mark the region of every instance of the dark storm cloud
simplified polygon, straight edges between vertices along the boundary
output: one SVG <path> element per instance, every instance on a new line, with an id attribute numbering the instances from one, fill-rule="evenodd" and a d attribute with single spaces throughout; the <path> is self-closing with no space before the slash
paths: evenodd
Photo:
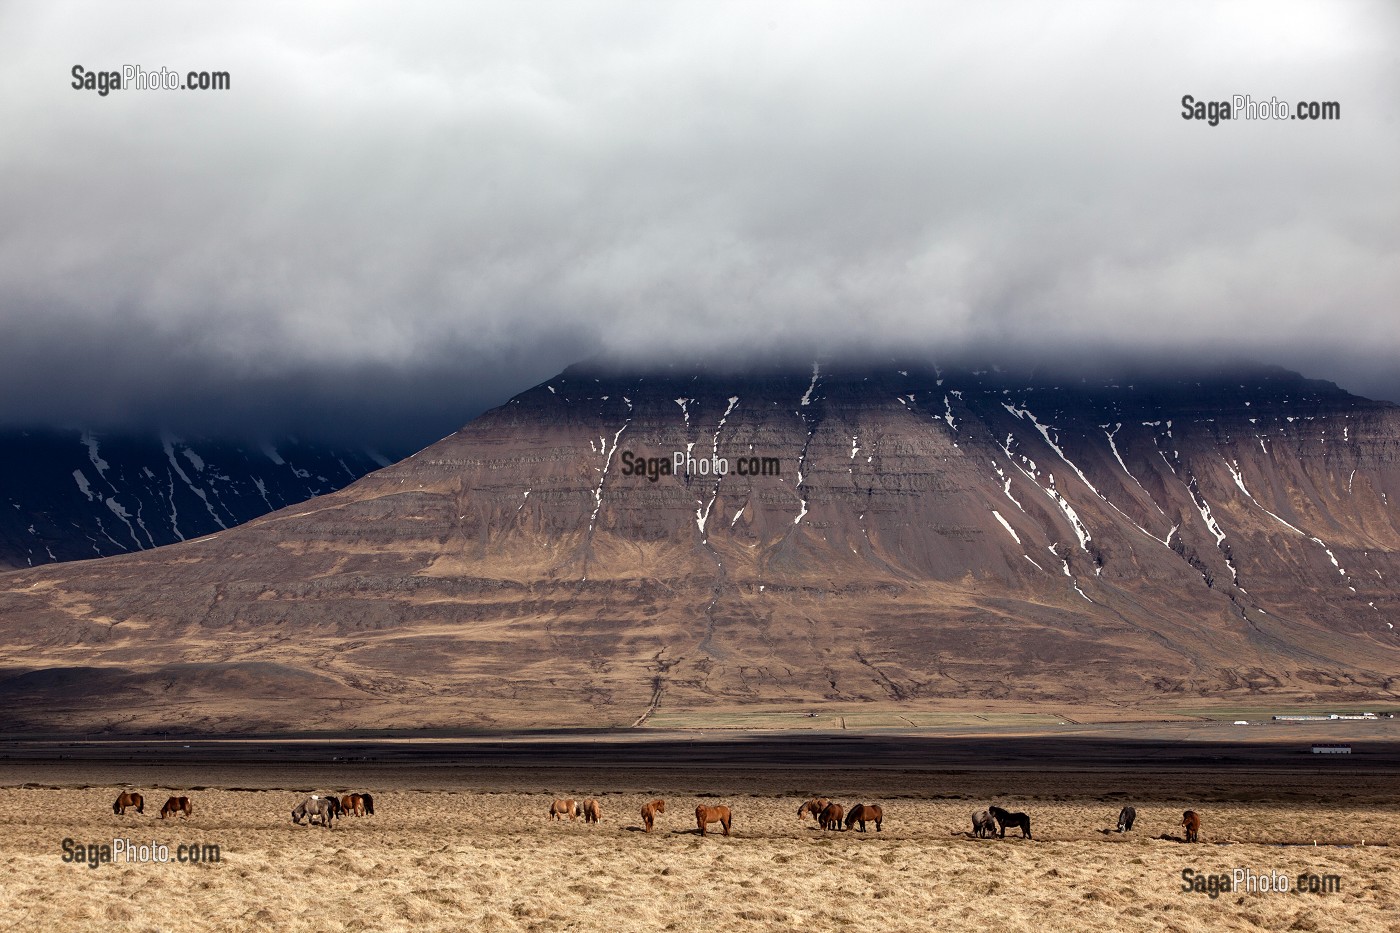
<path id="1" fill-rule="evenodd" d="M 653 357 L 783 347 L 828 352 L 852 345 L 946 352 L 972 343 L 1067 357 L 1118 350 L 1238 351 L 1384 395 L 1400 340 L 1392 309 L 1400 287 L 1400 125 L 1395 118 L 1397 14 L 1390 4 L 875 5 L 809 4 L 508 4 L 393 10 L 377 6 L 37 5 L 0 10 L 0 300 L 0 420 L 193 418 L 361 423 L 366 410 L 400 426 L 409 411 L 462 411 L 443 428 L 595 351 Z M 1186 93 L 1209 101 L 1234 95 L 1340 101 L 1341 122 L 1208 125 L 1180 119 Z M 230 71 L 230 92 L 78 92 L 69 87 L 71 67 Z"/>
<path id="2" fill-rule="evenodd" d="M 591 342 L 575 331 L 544 335 L 529 347 L 503 347 L 487 354 L 469 345 L 427 347 L 410 362 L 382 362 L 369 356 L 297 366 L 195 350 L 201 339 L 188 333 L 133 329 L 124 323 L 59 317 L 23 330 L 6 350 L 9 361 L 0 378 L 9 423 L 23 427 L 46 425 L 73 428 L 157 428 L 187 434 L 262 439 L 292 435 L 374 448 L 391 457 L 406 456 L 526 387 L 553 375 Z"/>

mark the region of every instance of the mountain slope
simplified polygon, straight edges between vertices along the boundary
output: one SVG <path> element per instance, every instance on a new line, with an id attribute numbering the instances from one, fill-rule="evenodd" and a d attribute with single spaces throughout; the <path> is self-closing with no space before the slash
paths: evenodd
<path id="1" fill-rule="evenodd" d="M 99 435 L 92 432 L 14 429 L 0 432 L 0 463 L 5 463 L 0 493 L 0 567 L 19 567 L 127 553 L 203 536 L 344 486 L 389 461 L 371 452 L 337 449 L 290 440 L 253 447 L 212 439 L 187 440 L 167 435 Z"/>
<path id="2" fill-rule="evenodd" d="M 201 540 L 138 555 L 0 576 L 0 643 L 13 676 L 0 690 L 22 699 L 25 724 L 148 727 L 154 720 L 210 729 L 436 725 L 632 724 L 653 708 L 832 700 L 1149 705 L 1189 697 L 1394 698 L 1400 666 L 1395 620 L 1400 562 L 1400 410 L 1274 368 L 1099 380 L 889 364 L 780 373 L 631 372 L 579 366 L 513 399 L 430 448 L 337 492 Z M 86 712 L 61 685 L 98 676 L 123 713 Z M 678 451 L 698 461 L 690 475 L 635 475 L 627 465 Z M 727 458 L 728 475 L 699 475 L 699 459 Z M 760 467 L 775 458 L 777 475 L 739 476 L 738 463 Z M 82 668 L 67 681 L 35 671 Z M 295 709 L 266 697 L 295 696 Z"/>

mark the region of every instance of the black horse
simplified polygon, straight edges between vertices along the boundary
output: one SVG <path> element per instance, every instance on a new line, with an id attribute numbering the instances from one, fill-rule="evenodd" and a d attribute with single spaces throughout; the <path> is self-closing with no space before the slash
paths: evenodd
<path id="1" fill-rule="evenodd" d="M 1118 818 L 1117 828 L 1117 832 L 1121 833 L 1132 830 L 1136 817 L 1136 811 L 1134 807 L 1130 806 L 1125 806 L 1121 811 Z"/>
<path id="2" fill-rule="evenodd" d="M 1020 828 L 1024 838 L 1031 838 L 1030 818 L 1027 814 L 1007 811 L 999 807 L 993 806 L 988 809 L 991 815 L 998 825 L 1000 837 L 1004 839 L 1007 827 Z"/>

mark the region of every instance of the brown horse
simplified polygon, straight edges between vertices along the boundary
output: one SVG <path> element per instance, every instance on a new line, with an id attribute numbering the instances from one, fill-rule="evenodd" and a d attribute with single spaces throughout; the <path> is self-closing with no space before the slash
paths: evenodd
<path id="1" fill-rule="evenodd" d="M 829 802 L 818 817 L 818 825 L 825 830 L 841 830 L 844 813 L 844 809 L 839 803 Z"/>
<path id="2" fill-rule="evenodd" d="M 171 796 L 163 806 L 160 813 L 160 818 L 163 819 L 181 813 L 187 818 L 192 815 L 192 806 L 188 797 L 175 797 Z"/>
<path id="3" fill-rule="evenodd" d="M 881 807 L 877 805 L 858 804 L 850 810 L 845 819 L 845 828 L 850 829 L 853 825 L 858 823 L 861 832 L 865 832 L 865 822 L 874 822 L 878 831 L 882 831 L 883 812 Z"/>
<path id="4" fill-rule="evenodd" d="M 582 804 L 582 813 L 586 823 L 590 824 L 598 822 L 601 816 L 601 811 L 600 806 L 597 800 L 593 798 L 589 798 Z"/>
<path id="5" fill-rule="evenodd" d="M 724 836 L 730 836 L 731 816 L 730 809 L 726 806 L 708 807 L 700 804 L 695 811 L 697 825 L 701 836 L 706 835 L 707 824 L 719 822 L 722 826 Z"/>
<path id="6" fill-rule="evenodd" d="M 567 815 L 571 822 L 576 819 L 578 815 L 578 807 L 576 803 L 573 799 L 557 799 L 553 801 L 550 810 L 550 816 L 551 820 L 560 820 Z"/>
<path id="7" fill-rule="evenodd" d="M 640 810 L 644 826 L 644 831 L 650 833 L 653 827 L 656 813 L 665 813 L 665 801 L 662 799 L 656 799 L 644 805 Z"/>
<path id="8" fill-rule="evenodd" d="M 358 817 L 368 815 L 374 815 L 372 795 L 366 793 L 355 793 L 340 797 L 339 803 L 342 809 L 346 814 L 352 814 Z"/>
<path id="9" fill-rule="evenodd" d="M 112 807 L 114 814 L 123 815 L 128 807 L 135 807 L 138 813 L 144 813 L 144 801 L 141 793 L 122 791 Z"/>
<path id="10" fill-rule="evenodd" d="M 800 820 L 804 819 L 808 813 L 815 819 L 819 821 L 821 814 L 830 802 L 828 798 L 820 797 L 816 797 L 808 800 L 802 804 L 797 808 L 797 815 Z"/>
<path id="11" fill-rule="evenodd" d="M 1185 830 L 1186 842 L 1198 842 L 1200 826 L 1201 821 L 1199 816 L 1194 810 L 1188 810 L 1184 812 L 1181 824 Z"/>

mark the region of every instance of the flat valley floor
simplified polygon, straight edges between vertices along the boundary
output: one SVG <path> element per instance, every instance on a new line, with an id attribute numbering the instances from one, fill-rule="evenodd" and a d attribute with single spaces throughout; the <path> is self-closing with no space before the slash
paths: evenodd
<path id="1" fill-rule="evenodd" d="M 1069 747 L 1044 760 L 981 768 L 928 755 L 928 747 L 891 737 L 875 743 L 812 736 L 798 744 L 765 736 L 706 744 L 686 755 L 647 742 L 488 742 L 432 748 L 333 743 L 0 744 L 0 930 L 447 930 L 532 931 L 773 930 L 850 931 L 1400 930 L 1400 776 L 1390 758 L 1318 762 L 1307 756 L 1278 759 L 1204 748 L 1198 761 L 1090 766 Z M 884 807 L 884 831 L 823 832 L 795 815 L 803 797 L 816 793 Z M 308 793 L 365 791 L 375 794 L 375 816 L 341 819 L 330 829 L 292 825 L 289 812 Z M 109 845 L 116 838 L 168 847 L 171 862 L 86 865 L 63 861 L 63 843 Z M 1186 869 L 1210 876 L 1246 869 L 1259 876 L 1288 878 L 1290 892 L 1183 892 Z M 970 813 L 992 803 L 1031 814 L 1034 838 L 972 839 Z M 547 819 L 554 797 L 598 798 L 603 818 L 597 825 Z M 726 804 L 733 811 L 733 835 L 697 835 L 693 812 L 696 804 Z M 217 845 L 219 861 L 183 865 L 174 858 L 180 844 Z M 114 815 L 111 801 L 128 786 L 145 794 L 145 814 Z M 193 799 L 193 818 L 161 821 L 158 809 L 171 794 Z M 668 803 L 652 834 L 642 832 L 638 808 L 655 796 Z M 1180 815 L 1189 807 L 1202 815 L 1201 843 L 1181 842 Z M 1136 805 L 1139 822 L 1130 834 L 1112 831 L 1124 803 Z M 1300 877 L 1325 879 L 1332 892 L 1297 891 Z"/>

